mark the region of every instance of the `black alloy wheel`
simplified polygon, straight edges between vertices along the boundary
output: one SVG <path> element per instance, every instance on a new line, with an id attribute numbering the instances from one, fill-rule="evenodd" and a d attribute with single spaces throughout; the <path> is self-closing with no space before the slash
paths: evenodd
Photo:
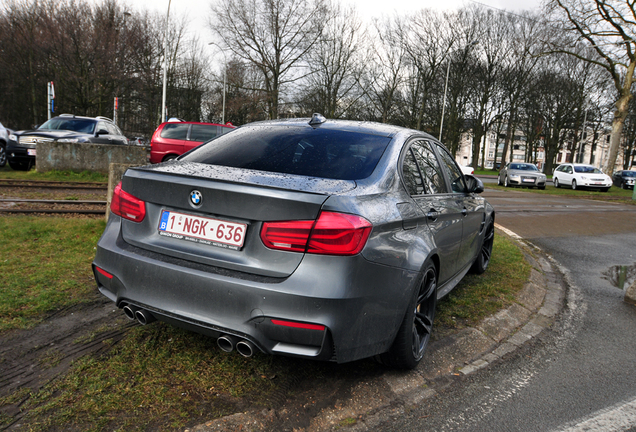
<path id="1" fill-rule="evenodd" d="M 491 258 L 494 241 L 495 234 L 494 229 L 494 223 L 490 222 L 487 226 L 482 245 L 481 249 L 478 255 L 470 269 L 471 273 L 478 274 L 484 273 L 488 266 Z"/>
<path id="2" fill-rule="evenodd" d="M 437 300 L 437 277 L 436 268 L 429 263 L 424 272 L 424 277 L 419 289 L 415 292 L 396 337 L 388 352 L 380 355 L 378 359 L 382 364 L 395 368 L 412 369 L 416 367 L 423 356 L 431 336 Z"/>

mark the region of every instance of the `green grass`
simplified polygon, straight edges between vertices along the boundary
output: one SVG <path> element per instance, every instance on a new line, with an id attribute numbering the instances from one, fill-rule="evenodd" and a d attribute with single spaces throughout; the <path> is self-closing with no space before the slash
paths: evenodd
<path id="1" fill-rule="evenodd" d="M 581 189 L 573 190 L 568 187 L 555 188 L 555 186 L 547 185 L 544 191 L 534 188 L 532 189 L 520 187 L 511 187 L 507 188 L 493 183 L 489 183 L 484 186 L 490 189 L 513 191 L 517 191 L 528 192 L 547 195 L 564 196 L 570 196 L 589 199 L 604 200 L 616 202 L 636 204 L 632 199 L 633 191 L 622 189 L 613 185 L 609 191 L 605 192 L 589 189 Z"/>
<path id="2" fill-rule="evenodd" d="M 92 182 L 108 182 L 108 175 L 100 173 L 89 171 L 76 172 L 72 171 L 59 171 L 55 170 L 42 173 L 38 172 L 34 169 L 27 171 L 19 171 L 13 170 L 7 165 L 0 169 L 0 179 L 38 180 L 59 181 Z"/>
<path id="3" fill-rule="evenodd" d="M 102 220 L 24 217 L 0 217 L 0 299 L 0 331 L 18 328 L 29 328 L 36 324 L 48 313 L 57 309 L 86 301 L 95 291 L 95 286 L 90 265 L 94 255 L 94 247 L 104 228 L 105 224 Z"/>
<path id="4" fill-rule="evenodd" d="M 436 311 L 435 324 L 450 328 L 458 328 L 475 324 L 484 318 L 511 304 L 515 301 L 515 295 L 523 286 L 528 279 L 530 271 L 530 265 L 523 259 L 523 255 L 518 246 L 506 237 L 501 235 L 496 235 L 491 260 L 485 273 L 481 275 L 467 275 L 462 281 L 448 296 L 441 300 Z"/>

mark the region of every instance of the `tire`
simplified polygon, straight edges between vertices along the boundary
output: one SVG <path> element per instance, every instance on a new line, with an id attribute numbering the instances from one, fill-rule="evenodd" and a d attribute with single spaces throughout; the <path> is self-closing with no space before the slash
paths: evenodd
<path id="1" fill-rule="evenodd" d="M 610 188 L 601 188 L 601 191 L 604 192 L 608 192 Z"/>
<path id="2" fill-rule="evenodd" d="M 541 186 L 537 188 L 540 190 L 544 190 L 547 188 L 545 186 Z"/>
<path id="3" fill-rule="evenodd" d="M 27 171 L 30 169 L 31 165 L 30 163 L 20 162 L 9 161 L 11 160 L 8 161 L 10 166 L 13 170 L 22 171 Z"/>
<path id="4" fill-rule="evenodd" d="M 397 334 L 389 351 L 379 356 L 379 362 L 389 367 L 403 369 L 414 369 L 420 362 L 430 339 L 433 323 L 437 298 L 437 277 L 436 270 L 433 264 L 429 263 L 425 268 L 423 281 L 417 290 L 415 290 Z"/>
<path id="5" fill-rule="evenodd" d="M 165 162 L 176 159 L 177 157 L 176 155 L 170 154 L 172 155 L 168 155 L 163 158 L 162 162 Z"/>
<path id="6" fill-rule="evenodd" d="M 510 187 L 510 186 L 507 175 L 504 178 L 504 187 Z"/>
<path id="7" fill-rule="evenodd" d="M 492 221 L 487 224 L 487 227 L 484 236 L 484 240 L 479 254 L 473 263 L 469 271 L 474 274 L 481 274 L 485 272 L 489 264 L 492 253 L 493 246 L 494 240 L 494 224 Z"/>
<path id="8" fill-rule="evenodd" d="M 560 186 L 558 178 L 553 178 L 553 183 L 555 188 L 559 188 Z"/>
<path id="9" fill-rule="evenodd" d="M 628 188 L 625 183 L 626 182 L 621 182 L 621 189 L 628 189 Z M 0 162 L 0 166 L 2 166 L 1 164 L 1 160 Z"/>
<path id="10" fill-rule="evenodd" d="M 571 188 L 572 190 L 576 190 L 577 188 L 577 184 L 575 179 L 573 179 L 571 184 Z"/>
<path id="11" fill-rule="evenodd" d="M 0 167 L 4 167 L 5 166 L 7 161 L 6 154 L 6 144 L 2 143 L 0 143 Z"/>
<path id="12" fill-rule="evenodd" d="M 497 180 L 498 187 L 499 186 L 503 185 L 502 184 L 500 175 L 498 175 Z"/>

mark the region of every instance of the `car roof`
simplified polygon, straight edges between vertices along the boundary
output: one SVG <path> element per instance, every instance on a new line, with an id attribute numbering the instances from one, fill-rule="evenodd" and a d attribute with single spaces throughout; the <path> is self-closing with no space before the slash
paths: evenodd
<path id="1" fill-rule="evenodd" d="M 212 123 L 208 122 L 204 122 L 188 121 L 182 120 L 176 121 L 174 120 L 172 121 L 169 120 L 164 122 L 159 126 L 163 126 L 167 124 L 191 124 L 208 125 L 212 125 L 225 127 L 232 128 L 236 128 L 236 126 L 229 124 Z"/>
<path id="2" fill-rule="evenodd" d="M 391 137 L 401 132 L 414 132 L 429 136 L 426 133 L 397 126 L 380 123 L 364 121 L 340 120 L 336 120 L 330 119 L 318 124 L 310 125 L 310 118 L 296 118 L 292 119 L 281 119 L 255 122 L 247 124 L 243 126 L 261 126 L 266 127 L 268 126 L 283 127 L 295 126 L 300 127 L 309 127 L 329 129 L 362 133 Z"/>

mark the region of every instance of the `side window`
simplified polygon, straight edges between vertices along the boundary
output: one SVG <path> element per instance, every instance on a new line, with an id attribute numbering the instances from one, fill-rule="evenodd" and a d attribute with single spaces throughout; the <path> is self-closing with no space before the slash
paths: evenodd
<path id="1" fill-rule="evenodd" d="M 199 125 L 193 124 L 191 130 L 189 139 L 192 141 L 202 141 L 200 142 L 208 141 L 214 138 L 218 135 L 218 127 L 211 125 Z"/>
<path id="2" fill-rule="evenodd" d="M 568 166 L 567 165 L 566 171 L 568 174 L 572 174 L 573 172 L 572 167 Z"/>
<path id="3" fill-rule="evenodd" d="M 452 157 L 445 148 L 440 145 L 436 143 L 437 149 L 441 159 L 442 167 L 448 175 L 451 185 L 452 193 L 466 193 L 466 187 L 464 181 L 463 175 L 461 171 Z"/>
<path id="4" fill-rule="evenodd" d="M 97 123 L 96 132 L 96 133 L 101 134 L 110 134 L 110 132 L 107 127 L 106 123 L 101 121 Z"/>
<path id="5" fill-rule="evenodd" d="M 437 158 L 427 142 L 423 141 L 416 141 L 411 147 L 425 180 L 427 193 L 432 194 L 448 193 L 448 189 L 445 182 L 444 177 Z"/>
<path id="6" fill-rule="evenodd" d="M 106 122 L 106 126 L 108 131 L 110 135 L 121 135 L 121 133 L 119 133 L 117 127 L 111 124 L 107 123 Z"/>
<path id="7" fill-rule="evenodd" d="M 407 190 L 410 195 L 420 195 L 424 193 L 424 189 L 422 179 L 415 160 L 412 153 L 410 149 L 406 153 L 402 168 L 403 179 Z"/>
<path id="8" fill-rule="evenodd" d="M 186 140 L 188 130 L 190 125 L 189 124 L 173 123 L 167 123 L 163 128 L 161 132 L 161 138 L 173 139 Z"/>

